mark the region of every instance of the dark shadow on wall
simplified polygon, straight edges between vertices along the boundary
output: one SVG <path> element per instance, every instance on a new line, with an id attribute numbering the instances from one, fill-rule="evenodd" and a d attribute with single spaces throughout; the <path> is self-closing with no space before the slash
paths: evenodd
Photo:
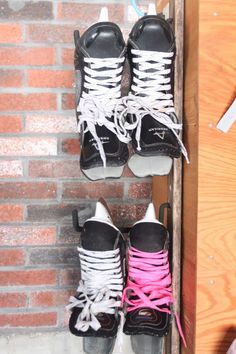
<path id="1" fill-rule="evenodd" d="M 216 347 L 214 353 L 217 354 L 226 354 L 229 348 L 236 337 L 236 326 L 230 326 L 225 332 L 221 339 L 216 345 Z M 236 354 L 236 351 L 235 353 L 232 354 Z"/>

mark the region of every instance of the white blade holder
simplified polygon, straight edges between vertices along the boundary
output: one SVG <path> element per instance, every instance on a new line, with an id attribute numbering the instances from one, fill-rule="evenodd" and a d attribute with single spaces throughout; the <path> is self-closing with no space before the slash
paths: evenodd
<path id="1" fill-rule="evenodd" d="M 109 20 L 108 8 L 106 7 L 102 7 L 100 12 L 100 16 L 99 17 L 98 22 L 108 22 Z"/>
<path id="2" fill-rule="evenodd" d="M 148 7 L 148 10 L 147 15 L 157 15 L 156 8 L 156 7 L 155 3 L 150 3 Z"/>

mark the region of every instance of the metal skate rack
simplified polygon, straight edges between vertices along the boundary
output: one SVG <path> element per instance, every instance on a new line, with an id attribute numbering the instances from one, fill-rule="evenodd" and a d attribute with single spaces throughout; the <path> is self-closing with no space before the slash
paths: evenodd
<path id="1" fill-rule="evenodd" d="M 181 315 L 181 248 L 182 200 L 182 160 L 177 158 L 174 162 L 171 174 L 168 176 L 159 176 L 153 177 L 153 201 L 157 210 L 159 209 L 160 205 L 166 202 L 170 203 L 171 209 L 169 209 L 165 221 L 168 226 L 171 238 L 172 268 L 172 277 L 173 291 L 175 302 L 175 311 Z M 175 62 L 174 83 L 174 97 L 176 113 L 180 120 L 182 122 L 183 110 L 183 45 L 184 23 L 184 0 L 174 0 L 164 1 L 157 0 L 157 12 L 164 12 L 168 17 L 168 8 L 169 10 L 169 18 L 173 18 L 173 28 L 175 33 L 177 53 Z M 171 330 L 166 342 L 166 349 L 165 354 L 179 354 L 181 349 L 180 337 L 176 326 L 173 319 Z"/>

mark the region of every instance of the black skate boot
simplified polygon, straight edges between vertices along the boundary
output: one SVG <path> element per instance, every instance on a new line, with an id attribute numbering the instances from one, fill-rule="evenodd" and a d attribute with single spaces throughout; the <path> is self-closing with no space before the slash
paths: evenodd
<path id="1" fill-rule="evenodd" d="M 85 33 L 80 37 L 78 30 L 74 31 L 75 47 L 75 57 L 76 87 L 76 108 L 81 147 L 80 166 L 83 173 L 91 180 L 95 180 L 109 178 L 117 178 L 121 176 L 124 166 L 128 159 L 128 150 L 127 145 L 130 140 L 120 114 L 123 108 L 120 104 L 121 99 L 121 79 L 124 66 L 126 49 L 124 40 L 121 32 L 118 26 L 111 22 L 98 22 L 87 29 Z"/>
<path id="2" fill-rule="evenodd" d="M 165 175 L 170 172 L 172 165 L 172 158 L 178 158 L 183 153 L 187 160 L 187 153 L 181 140 L 178 134 L 182 127 L 176 116 L 173 102 L 172 87 L 172 77 L 173 65 L 175 54 L 175 42 L 174 35 L 169 23 L 160 15 L 147 15 L 138 20 L 134 26 L 129 36 L 128 45 L 127 49 L 131 72 L 131 83 L 130 92 L 124 102 L 127 106 L 127 111 L 129 115 L 130 124 L 127 128 L 132 131 L 132 143 L 134 151 L 134 155 L 130 158 L 128 164 L 130 168 L 136 176 L 141 177 L 152 175 Z"/>
<path id="3" fill-rule="evenodd" d="M 97 202 L 95 216 L 87 220 L 84 225 L 81 235 L 81 244 L 78 248 L 81 268 L 81 279 L 75 296 L 70 297 L 70 304 L 66 307 L 72 311 L 69 323 L 69 328 L 72 334 L 77 336 L 84 337 L 83 346 L 86 353 L 110 354 L 113 348 L 120 320 L 119 310 L 121 305 L 121 300 L 123 285 L 122 257 L 124 257 L 124 247 L 122 234 L 113 224 L 107 210 L 103 204 L 99 202 Z"/>
<path id="4" fill-rule="evenodd" d="M 158 336 L 163 336 L 168 333 L 170 322 L 170 310 L 169 306 L 172 301 L 171 288 L 171 280 L 168 265 L 168 252 L 166 249 L 168 242 L 168 233 L 164 225 L 159 222 L 156 218 L 153 204 L 151 202 L 143 219 L 134 224 L 130 232 L 130 243 L 128 261 L 128 275 L 127 284 L 123 294 L 123 298 L 127 306 L 127 311 L 124 331 L 126 334 L 135 335 L 140 334 Z"/>
<path id="5" fill-rule="evenodd" d="M 153 204 L 150 202 L 145 217 L 141 220 L 134 224 L 130 232 L 130 244 L 128 252 L 128 270 L 127 283 L 123 293 L 123 301 L 126 314 L 123 332 L 132 336 L 131 341 L 133 349 L 136 354 L 141 354 L 141 348 L 145 349 L 145 353 L 150 354 L 162 354 L 164 342 L 163 337 L 167 335 L 169 330 L 171 320 L 173 300 L 171 280 L 171 276 L 169 266 L 168 246 L 169 240 L 168 232 L 164 225 L 157 220 Z M 181 337 L 184 339 L 178 317 L 175 313 L 177 324 Z"/>

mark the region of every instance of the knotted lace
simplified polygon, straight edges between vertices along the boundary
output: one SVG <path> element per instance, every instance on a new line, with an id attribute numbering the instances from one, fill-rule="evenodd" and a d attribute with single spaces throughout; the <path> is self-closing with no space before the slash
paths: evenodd
<path id="1" fill-rule="evenodd" d="M 133 119 L 132 123 L 126 123 L 125 126 L 127 130 L 131 130 L 136 129 L 135 137 L 137 142 L 137 149 L 141 151 L 140 140 L 142 119 L 148 114 L 152 116 L 155 120 L 169 128 L 175 136 L 187 161 L 189 161 L 187 152 L 179 136 L 178 131 L 182 129 L 182 124 L 178 123 L 175 113 L 173 99 L 173 95 L 170 93 L 171 89 L 171 68 L 174 52 L 165 52 L 147 51 L 132 49 L 131 52 L 133 56 L 132 60 L 134 65 L 138 64 L 138 68 L 133 68 L 133 82 L 130 94 L 122 99 L 123 104 L 126 108 L 122 111 L 122 116 L 124 116 L 128 113 L 132 115 Z"/>
<path id="2" fill-rule="evenodd" d="M 100 126 L 104 126 L 113 133 L 114 133 L 121 142 L 128 143 L 130 139 L 124 126 L 124 118 L 119 114 L 123 109 L 121 102 L 121 79 L 123 67 L 122 64 L 126 58 L 123 57 L 119 58 L 85 58 L 84 60 L 89 66 L 84 67 L 84 89 L 78 105 L 77 110 L 79 114 L 78 131 L 81 132 L 81 128 L 84 127 L 84 133 L 90 131 L 96 143 L 94 145 L 99 151 L 104 167 L 106 167 L 106 158 L 103 144 L 96 131 L 96 125 Z"/>
<path id="3" fill-rule="evenodd" d="M 97 331 L 101 326 L 96 316 L 99 313 L 114 314 L 121 304 L 121 299 L 123 287 L 123 280 L 121 268 L 120 251 L 119 249 L 101 252 L 99 251 L 90 251 L 82 248 L 78 248 L 81 266 L 81 280 L 77 289 L 78 296 L 71 296 L 69 300 L 70 304 L 67 305 L 67 309 L 71 309 L 75 307 L 82 308 L 82 310 L 79 315 L 75 327 L 76 329 L 84 332 L 91 328 Z"/>
<path id="4" fill-rule="evenodd" d="M 147 307 L 152 309 L 171 314 L 170 306 L 171 308 L 174 302 L 172 293 L 171 276 L 169 268 L 168 255 L 168 251 L 164 250 L 152 253 L 150 252 L 142 252 L 132 247 L 128 250 L 128 272 L 127 285 L 123 292 L 122 301 L 126 303 L 127 307 L 126 311 L 129 312 L 133 311 L 139 308 Z M 185 345 L 186 345 L 185 339 L 183 333 L 178 315 L 174 313 L 178 329 L 181 337 Z"/>

